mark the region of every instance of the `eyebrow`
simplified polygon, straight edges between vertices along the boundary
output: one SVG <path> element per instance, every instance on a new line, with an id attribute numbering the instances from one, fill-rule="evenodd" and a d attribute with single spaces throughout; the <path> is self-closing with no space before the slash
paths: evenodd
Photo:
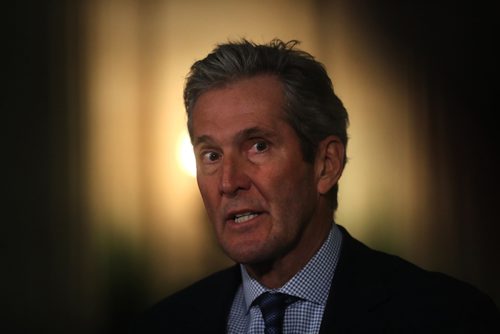
<path id="1" fill-rule="evenodd" d="M 240 131 L 235 134 L 233 141 L 236 142 L 241 142 L 249 138 L 256 137 L 275 138 L 279 135 L 275 131 L 266 129 L 257 126 L 255 127 L 247 128 Z M 203 144 L 215 145 L 215 140 L 211 136 L 207 135 L 202 135 L 195 138 L 194 141 L 193 146 L 197 146 Z"/>
<path id="2" fill-rule="evenodd" d="M 235 137 L 238 140 L 242 141 L 249 138 L 256 137 L 261 137 L 272 138 L 277 137 L 277 135 L 276 131 L 270 130 L 264 128 L 258 127 L 252 127 L 243 130 L 237 133 Z"/>
<path id="3" fill-rule="evenodd" d="M 211 136 L 207 135 L 204 135 L 194 138 L 193 143 L 193 147 L 197 146 L 201 144 L 209 143 L 210 144 L 214 143 L 214 141 Z"/>

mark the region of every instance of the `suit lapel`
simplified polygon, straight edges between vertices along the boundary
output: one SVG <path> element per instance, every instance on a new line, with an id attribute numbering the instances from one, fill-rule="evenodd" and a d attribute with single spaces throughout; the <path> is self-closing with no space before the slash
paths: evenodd
<path id="1" fill-rule="evenodd" d="M 236 291 L 241 282 L 241 275 L 239 266 L 235 265 L 222 273 L 216 283 L 208 289 L 204 295 L 196 299 L 201 301 L 200 304 L 195 306 L 200 313 L 198 314 L 202 317 L 199 322 L 191 324 L 195 328 L 197 333 L 225 333 L 229 314 Z"/>
<path id="2" fill-rule="evenodd" d="M 391 299 L 383 278 L 378 276 L 378 271 L 373 266 L 371 259 L 373 251 L 353 238 L 349 234 L 343 227 L 339 226 L 343 235 L 342 247 L 339 260 L 332 283 L 319 334 L 332 333 L 363 332 L 369 329 L 363 327 L 370 323 L 370 330 L 376 330 L 377 322 L 375 308 Z M 382 327 L 383 323 L 377 324 Z"/>

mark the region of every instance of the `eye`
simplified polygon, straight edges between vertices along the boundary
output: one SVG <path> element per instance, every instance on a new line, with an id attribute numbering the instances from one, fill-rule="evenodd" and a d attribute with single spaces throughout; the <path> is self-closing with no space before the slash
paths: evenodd
<path id="1" fill-rule="evenodd" d="M 208 151 L 210 152 L 204 152 L 202 155 L 202 161 L 206 163 L 211 163 L 215 162 L 219 160 L 221 156 L 219 153 L 212 151 Z"/>
<path id="2" fill-rule="evenodd" d="M 253 145 L 254 150 L 257 152 L 263 152 L 267 150 L 269 146 L 268 147 L 268 143 L 263 141 L 259 141 Z"/>

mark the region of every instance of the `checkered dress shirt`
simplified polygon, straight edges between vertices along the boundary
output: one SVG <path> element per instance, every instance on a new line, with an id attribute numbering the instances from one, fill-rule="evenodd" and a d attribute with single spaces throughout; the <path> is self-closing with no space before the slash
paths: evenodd
<path id="1" fill-rule="evenodd" d="M 264 334 L 264 323 L 261 312 L 258 306 L 252 304 L 255 299 L 266 291 L 285 293 L 300 298 L 299 300 L 288 307 L 284 316 L 283 333 L 288 334 L 319 333 L 324 310 L 326 305 L 332 280 L 338 260 L 339 252 L 342 240 L 342 233 L 334 223 L 328 237 L 317 253 L 311 259 L 306 266 L 281 288 L 273 290 L 269 290 L 250 277 L 243 265 L 241 265 L 242 283 L 238 289 L 232 304 L 227 326 L 227 332 L 231 334 L 239 334 L 243 333 L 254 334 Z"/>

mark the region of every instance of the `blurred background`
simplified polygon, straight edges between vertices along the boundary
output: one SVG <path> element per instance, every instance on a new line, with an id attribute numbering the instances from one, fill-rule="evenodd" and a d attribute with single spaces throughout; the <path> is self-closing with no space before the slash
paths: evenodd
<path id="1" fill-rule="evenodd" d="M 195 182 L 181 93 L 190 65 L 210 52 L 217 43 L 244 38 L 263 43 L 275 38 L 301 40 L 300 46 L 326 65 L 337 92 L 350 113 L 348 163 L 340 185 L 339 209 L 335 220 L 368 245 L 403 257 L 427 269 L 442 271 L 478 286 L 500 304 L 499 231 L 498 124 L 494 117 L 498 110 L 498 59 L 493 49 L 498 40 L 493 5 L 485 1 L 462 3 L 440 0 L 425 4 L 420 1 L 319 0 L 229 1 L 50 0 L 16 2 L 3 9 L 9 25 L 3 32 L 6 84 L 2 107 L 4 129 L 6 210 L 2 218 L 2 297 L 5 308 L 2 333 L 122 333 L 132 316 L 170 293 L 230 263 L 216 246 Z"/>

